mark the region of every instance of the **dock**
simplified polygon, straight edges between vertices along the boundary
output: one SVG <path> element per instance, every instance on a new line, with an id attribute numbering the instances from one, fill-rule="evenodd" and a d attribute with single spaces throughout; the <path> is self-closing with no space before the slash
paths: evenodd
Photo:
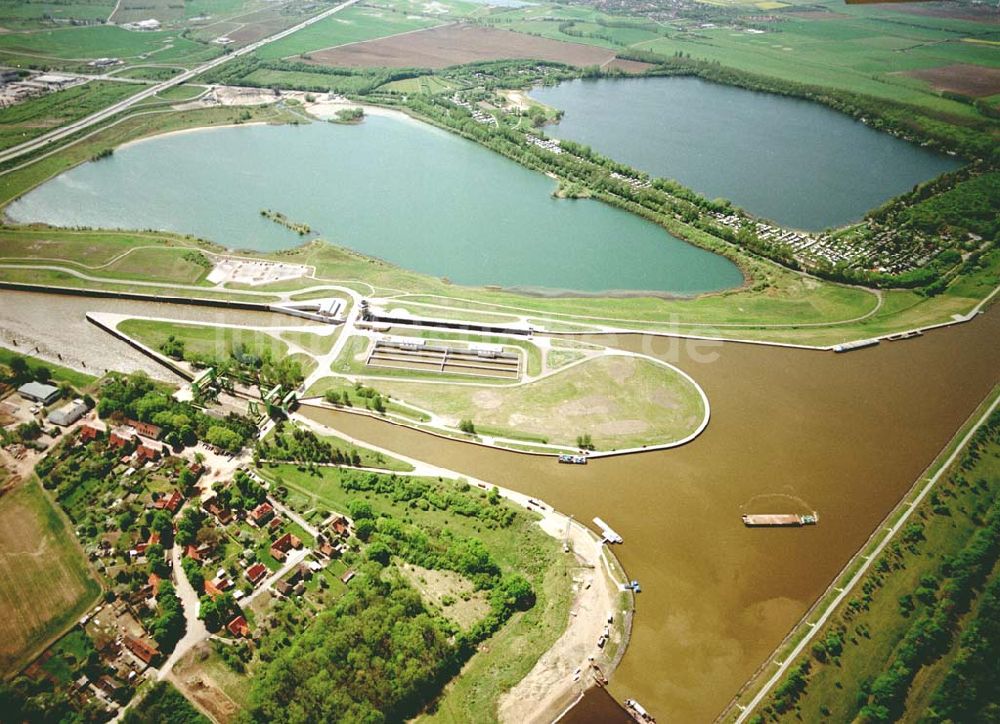
<path id="1" fill-rule="evenodd" d="M 742 520 L 745 526 L 750 527 L 798 527 L 808 525 L 815 525 L 818 521 L 818 516 L 815 512 L 809 515 L 791 514 L 747 514 L 742 516 Z"/>
<path id="2" fill-rule="evenodd" d="M 619 544 L 623 543 L 622 537 L 618 534 L 604 521 L 599 517 L 595 517 L 593 520 L 594 524 L 601 529 L 604 541 L 609 544 Z"/>

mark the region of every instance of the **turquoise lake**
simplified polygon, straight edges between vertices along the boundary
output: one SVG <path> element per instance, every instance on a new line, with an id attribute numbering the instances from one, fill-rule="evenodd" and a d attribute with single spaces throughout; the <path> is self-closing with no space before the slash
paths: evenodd
<path id="1" fill-rule="evenodd" d="M 794 229 L 819 230 L 860 220 L 867 211 L 923 182 L 961 165 L 961 161 L 877 131 L 845 115 L 817 103 L 712 83 L 689 77 L 579 80 L 533 90 L 530 95 L 543 103 L 566 111 L 560 124 L 543 129 L 550 136 L 582 142 L 605 155 L 656 176 L 673 179 L 709 198 L 726 198 L 750 212 Z"/>
<path id="2" fill-rule="evenodd" d="M 234 249 L 275 250 L 293 247 L 316 236 L 409 269 L 464 284 L 553 291 L 695 293 L 738 287 L 743 274 L 731 261 L 676 239 L 661 228 L 638 217 L 593 200 L 559 200 L 551 197 L 556 182 L 462 138 L 408 119 L 372 115 L 357 127 L 318 122 L 299 126 L 242 126 L 192 131 L 153 138 L 121 147 L 109 158 L 83 164 L 38 187 L 8 207 L 7 215 L 18 222 L 43 222 L 58 226 L 164 230 L 200 236 Z M 305 238 L 259 215 L 267 207 L 314 229 Z"/>

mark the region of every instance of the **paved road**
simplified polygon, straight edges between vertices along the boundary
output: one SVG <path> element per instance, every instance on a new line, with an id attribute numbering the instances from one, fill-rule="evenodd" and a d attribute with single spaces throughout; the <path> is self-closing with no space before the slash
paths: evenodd
<path id="1" fill-rule="evenodd" d="M 197 644 L 208 639 L 210 634 L 202 620 L 198 618 L 199 604 L 199 596 L 190 583 L 181 564 L 181 546 L 175 543 L 171 551 L 174 573 L 176 580 L 175 591 L 182 604 L 186 623 L 186 631 L 167 660 L 159 670 L 157 680 L 163 680 L 171 673 L 173 666 Z"/>
<path id="2" fill-rule="evenodd" d="M 300 30 L 324 19 L 358 2 L 358 0 L 348 0 L 334 7 L 308 19 L 292 27 L 223 55 L 167 80 L 147 88 L 126 99 L 113 104 L 82 119 L 66 125 L 0 153 L 0 163 L 10 160 L 42 148 L 84 129 L 101 122 L 162 91 L 188 81 L 235 58 L 251 53 L 268 44 L 282 39 Z"/>

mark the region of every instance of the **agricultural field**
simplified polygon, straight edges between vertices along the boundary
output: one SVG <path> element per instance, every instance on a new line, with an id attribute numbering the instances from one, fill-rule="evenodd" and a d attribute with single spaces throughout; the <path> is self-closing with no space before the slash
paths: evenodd
<path id="1" fill-rule="evenodd" d="M 94 603 L 100 592 L 100 587 L 94 579 L 72 532 L 36 483 L 30 481 L 0 499 L 0 594 L 0 673 L 7 674 L 20 668 L 37 649 L 77 618 Z"/>
<path id="2" fill-rule="evenodd" d="M 81 22 L 104 22 L 114 9 L 115 5 L 114 0 L 74 0 L 70 2 L 53 2 L 49 0 L 0 0 L 0 26 L 9 30 L 16 30 L 51 26 L 58 22 L 74 21 Z"/>
<path id="3" fill-rule="evenodd" d="M 584 362 L 532 383 L 511 387 L 460 386 L 446 387 L 410 382 L 385 380 L 378 383 L 379 390 L 395 398 L 435 412 L 454 427 L 463 419 L 472 419 L 477 433 L 524 438 L 573 447 L 579 435 L 590 434 L 595 448 L 602 450 L 660 444 L 678 440 L 692 433 L 702 421 L 705 410 L 697 389 L 673 370 L 637 357 L 606 356 Z"/>
<path id="4" fill-rule="evenodd" d="M 615 52 L 574 42 L 560 42 L 502 30 L 474 25 L 454 24 L 426 31 L 392 37 L 311 53 L 311 62 L 338 67 L 424 67 L 438 69 L 454 65 L 490 60 L 509 59 L 538 59 L 578 66 L 601 65 L 614 60 Z"/>
<path id="5" fill-rule="evenodd" d="M 126 61 L 144 59 L 161 63 L 174 62 L 178 63 L 203 61 L 219 54 L 222 50 L 217 46 L 209 46 L 186 39 L 174 32 L 133 32 L 115 26 L 102 26 L 72 27 L 26 33 L 14 33 L 0 34 L 0 61 L 10 65 L 38 64 L 63 61 L 85 61 L 102 57 L 118 57 Z"/>
<path id="6" fill-rule="evenodd" d="M 946 91 L 972 97 L 979 97 L 990 96 L 1000 93 L 1000 67 L 994 68 L 982 66 L 962 64 L 957 64 L 907 72 L 908 76 L 927 82 L 935 91 Z"/>
<path id="7" fill-rule="evenodd" d="M 25 101 L 15 105 L 0 109 L 0 149 L 8 148 L 27 141 L 55 128 L 74 121 L 139 91 L 142 86 L 104 81 L 93 81 Z"/>
<path id="8" fill-rule="evenodd" d="M 282 40 L 272 43 L 257 51 L 256 55 L 265 60 L 312 54 L 322 49 L 394 35 L 437 25 L 441 22 L 431 17 L 412 16 L 386 9 L 377 9 L 360 6 L 353 6 L 308 27 Z"/>
<path id="9" fill-rule="evenodd" d="M 823 0 L 804 11 L 798 6 L 765 9 L 753 4 L 737 4 L 741 14 L 719 8 L 718 19 L 712 16 L 711 6 L 705 6 L 710 23 L 682 19 L 665 25 L 642 17 L 627 21 L 588 8 L 539 6 L 511 10 L 487 19 L 500 27 L 563 41 L 593 44 L 622 51 L 651 52 L 667 58 L 681 52 L 695 59 L 718 61 L 724 65 L 793 82 L 821 85 L 920 106 L 960 117 L 972 115 L 968 106 L 939 96 L 930 86 L 906 75 L 910 71 L 964 64 L 976 67 L 979 74 L 1000 66 L 1000 59 L 989 42 L 997 40 L 998 31 L 980 22 L 925 13 L 908 15 L 916 5 L 849 5 L 833 0 Z"/>
<path id="10" fill-rule="evenodd" d="M 109 22 L 120 25 L 151 19 L 157 20 L 164 25 L 185 18 L 185 3 L 181 0 L 120 0 L 115 7 L 115 12 L 109 17 Z"/>

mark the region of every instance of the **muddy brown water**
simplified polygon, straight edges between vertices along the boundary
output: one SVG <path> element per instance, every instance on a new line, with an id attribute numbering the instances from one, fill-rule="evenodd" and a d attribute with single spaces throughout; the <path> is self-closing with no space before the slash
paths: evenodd
<path id="1" fill-rule="evenodd" d="M 529 493 L 587 523 L 600 515 L 625 538 L 615 551 L 631 577 L 642 582 L 631 643 L 610 687 L 616 699 L 635 698 L 662 721 L 710 722 L 822 592 L 1000 378 L 1000 310 L 995 309 L 971 323 L 930 333 L 922 337 L 843 354 L 726 343 L 707 348 L 637 335 L 619 336 L 616 347 L 653 353 L 680 365 L 704 387 L 712 404 L 712 421 L 700 438 L 678 449 L 594 461 L 586 466 L 562 466 L 549 459 L 499 451 L 440 438 L 348 413 L 323 411 L 313 414 L 347 433 L 378 445 Z M 821 521 L 815 528 L 746 530 L 739 519 L 743 512 L 799 512 L 817 510 Z"/>
<path id="2" fill-rule="evenodd" d="M 620 700 L 633 696 L 662 721 L 710 721 L 824 589 L 1000 378 L 1000 310 L 994 309 L 973 322 L 904 341 L 844 354 L 734 344 L 700 345 L 628 334 L 613 341 L 622 348 L 653 353 L 682 367 L 704 387 L 712 405 L 712 421 L 701 437 L 679 449 L 594 461 L 586 466 L 560 466 L 552 460 L 450 441 L 358 415 L 322 412 L 323 419 L 351 435 L 384 447 L 529 493 L 585 522 L 600 515 L 625 538 L 615 550 L 630 576 L 642 582 L 630 647 L 612 680 L 611 693 Z M 84 320 L 85 311 L 105 311 L 245 324 L 287 323 L 274 315 L 198 309 L 170 305 L 0 292 L 0 325 L 4 332 L 37 339 L 96 366 L 145 368 L 148 360 Z M 742 512 L 798 512 L 815 509 L 821 517 L 818 527 L 790 530 L 746 530 L 739 521 Z M 593 695 L 575 713 L 596 722 L 607 702 Z"/>

